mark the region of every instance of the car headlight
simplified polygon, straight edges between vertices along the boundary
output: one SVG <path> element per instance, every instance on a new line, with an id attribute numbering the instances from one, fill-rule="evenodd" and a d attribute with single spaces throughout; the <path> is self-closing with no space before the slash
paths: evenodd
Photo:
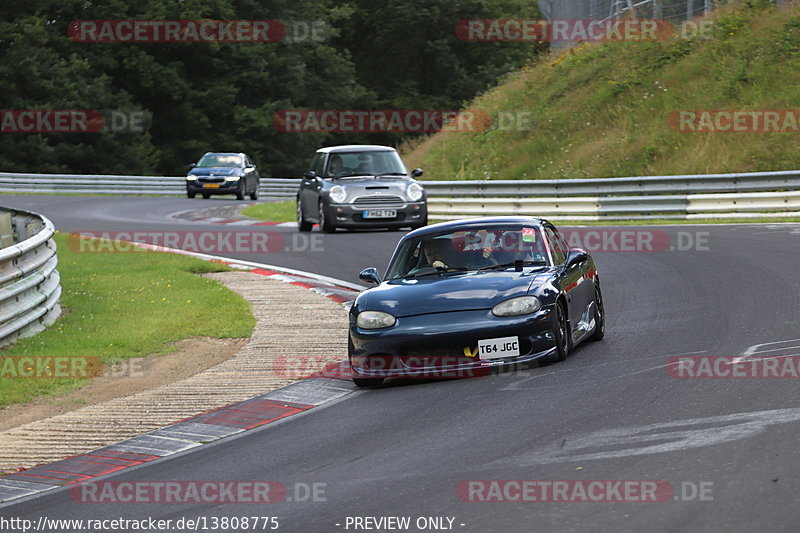
<path id="1" fill-rule="evenodd" d="M 231 181 L 229 182 L 238 181 L 240 178 L 240 176 L 227 176 L 226 178 L 225 176 L 225 181 Z"/>
<path id="2" fill-rule="evenodd" d="M 502 317 L 526 315 L 534 313 L 541 308 L 541 303 L 538 298 L 531 296 L 524 296 L 507 300 L 494 306 L 492 312 L 495 316 Z"/>
<path id="3" fill-rule="evenodd" d="M 379 329 L 391 327 L 396 323 L 396 318 L 390 314 L 384 312 L 374 311 L 365 311 L 358 314 L 356 322 L 358 326 L 363 329 Z"/>
<path id="4" fill-rule="evenodd" d="M 417 201 L 421 199 L 423 195 L 423 187 L 417 183 L 413 183 L 408 186 L 406 193 L 408 197 L 411 201 Z"/>
<path id="5" fill-rule="evenodd" d="M 340 203 L 344 202 L 347 196 L 345 189 L 339 185 L 335 185 L 330 189 L 329 194 L 330 199 L 335 203 Z"/>
<path id="6" fill-rule="evenodd" d="M 186 180 L 192 181 L 196 181 L 197 180 L 197 176 L 195 175 L 187 175 L 186 178 Z"/>

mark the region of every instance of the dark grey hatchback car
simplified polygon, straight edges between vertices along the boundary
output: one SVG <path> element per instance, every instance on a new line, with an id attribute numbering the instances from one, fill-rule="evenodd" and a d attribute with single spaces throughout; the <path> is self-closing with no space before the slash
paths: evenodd
<path id="1" fill-rule="evenodd" d="M 186 188 L 188 198 L 193 198 L 198 194 L 207 199 L 212 195 L 227 194 L 234 194 L 238 200 L 244 200 L 246 194 L 253 200 L 258 199 L 260 175 L 255 165 L 245 153 L 213 153 L 209 152 L 203 155 L 197 163 L 191 165 L 191 169 L 186 176 Z"/>
<path id="2" fill-rule="evenodd" d="M 309 169 L 304 175 L 297 195 L 297 220 L 300 231 L 310 231 L 314 223 L 319 224 L 321 231 L 332 232 L 339 228 L 353 229 L 364 228 L 385 228 L 394 229 L 408 227 L 414 229 L 427 225 L 427 198 L 423 186 L 415 179 L 423 174 L 420 168 L 409 172 L 396 150 L 392 147 L 373 145 L 347 145 L 322 148 L 316 152 Z"/>

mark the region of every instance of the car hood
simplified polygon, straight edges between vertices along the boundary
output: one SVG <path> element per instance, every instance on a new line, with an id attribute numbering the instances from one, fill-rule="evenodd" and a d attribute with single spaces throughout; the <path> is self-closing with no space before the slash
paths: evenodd
<path id="1" fill-rule="evenodd" d="M 192 169 L 189 173 L 190 175 L 201 176 L 209 176 L 213 174 L 215 176 L 236 176 L 241 174 L 241 168 L 221 167 L 204 167 L 202 168 L 196 168 Z"/>
<path id="2" fill-rule="evenodd" d="M 531 285 L 547 269 L 536 269 L 520 272 L 509 271 L 503 272 L 469 272 L 461 274 L 446 274 L 442 277 L 435 275 L 412 279 L 387 281 L 363 293 L 357 303 L 360 311 L 366 310 L 383 311 L 398 317 L 453 311 L 461 311 L 492 308 L 496 304 L 511 298 L 527 295 Z"/>
<path id="3" fill-rule="evenodd" d="M 360 177 L 358 178 L 339 178 L 333 181 L 334 184 L 344 187 L 347 193 L 347 198 L 346 203 L 352 202 L 356 198 L 361 198 L 363 203 L 365 197 L 368 198 L 374 196 L 397 196 L 406 200 L 406 191 L 409 185 L 415 181 L 408 178 L 384 178 L 378 179 L 370 177 Z"/>

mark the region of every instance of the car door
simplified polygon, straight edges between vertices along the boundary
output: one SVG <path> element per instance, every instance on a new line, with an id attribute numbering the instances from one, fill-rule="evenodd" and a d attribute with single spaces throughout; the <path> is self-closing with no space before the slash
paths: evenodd
<path id="1" fill-rule="evenodd" d="M 588 276 L 589 258 L 588 253 L 582 261 L 568 265 L 566 261 L 569 257 L 570 249 L 568 245 L 556 228 L 548 228 L 554 245 L 565 258 L 565 276 L 566 282 L 569 290 L 568 295 L 568 300 L 570 307 L 569 313 L 571 324 L 573 328 L 581 321 L 584 313 L 593 297 L 593 286 Z"/>
<path id="2" fill-rule="evenodd" d="M 316 153 L 309 166 L 309 171 L 315 173 L 316 177 L 309 179 L 305 172 L 302 178 L 299 193 L 299 198 L 304 219 L 311 221 L 318 221 L 318 209 L 319 197 L 322 184 L 321 177 L 324 167 L 326 159 L 326 154 L 322 153 Z"/>
<path id="3" fill-rule="evenodd" d="M 593 262 L 591 256 L 586 252 L 584 256 L 577 266 L 577 270 L 580 275 L 580 289 L 579 294 L 582 299 L 581 309 L 585 311 L 594 300 L 595 294 L 593 279 L 590 275 L 590 272 L 593 268 Z M 562 235 L 556 229 L 555 231 L 558 239 L 564 249 L 569 253 L 577 250 L 583 252 L 581 249 L 571 248 Z"/>
<path id="4" fill-rule="evenodd" d="M 254 191 L 258 186 L 257 182 L 258 176 L 255 166 L 251 161 L 248 156 L 244 155 L 244 159 L 245 187 L 245 192 L 248 193 Z"/>
<path id="5" fill-rule="evenodd" d="M 561 291 L 566 295 L 567 305 L 567 314 L 571 329 L 573 330 L 580 320 L 581 310 L 581 305 L 583 298 L 579 295 L 580 275 L 575 268 L 570 268 L 566 263 L 568 255 L 568 251 L 559 240 L 554 228 L 545 225 L 544 232 L 546 237 L 547 243 L 554 265 L 558 266 L 560 270 L 559 281 Z"/>
<path id="6" fill-rule="evenodd" d="M 252 171 L 253 183 L 254 191 L 259 189 L 260 183 L 260 173 L 257 167 L 253 161 L 248 158 L 249 163 L 252 167 Z"/>

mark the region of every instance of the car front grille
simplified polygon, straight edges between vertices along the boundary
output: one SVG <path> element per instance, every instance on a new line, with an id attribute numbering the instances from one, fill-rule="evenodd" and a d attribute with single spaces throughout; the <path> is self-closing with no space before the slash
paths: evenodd
<path id="1" fill-rule="evenodd" d="M 472 353 L 477 353 L 477 340 L 469 345 L 456 346 L 417 347 L 402 347 L 397 354 L 402 357 L 411 357 L 435 360 L 442 357 L 464 359 L 459 362 L 465 362 L 474 361 L 475 359 L 467 357 L 464 350 L 467 346 Z M 531 341 L 524 337 L 519 338 L 520 346 L 520 354 L 525 355 L 530 353 L 532 349 Z"/>
<path id="2" fill-rule="evenodd" d="M 198 181 L 202 182 L 203 183 L 221 183 L 225 181 L 225 177 L 217 177 L 201 176 L 203 177 L 198 177 Z"/>
<path id="3" fill-rule="evenodd" d="M 352 202 L 356 205 L 395 205 L 405 203 L 404 199 L 398 196 L 382 195 L 372 195 L 368 196 L 363 196 L 355 198 Z"/>
<path id="4" fill-rule="evenodd" d="M 409 349 L 410 348 L 401 349 L 399 355 L 403 357 L 411 357 L 419 359 L 430 359 L 435 360 L 436 358 L 447 357 L 455 357 L 466 358 L 462 348 L 454 347 L 438 347 L 440 348 L 421 349 L 417 348 Z"/>

